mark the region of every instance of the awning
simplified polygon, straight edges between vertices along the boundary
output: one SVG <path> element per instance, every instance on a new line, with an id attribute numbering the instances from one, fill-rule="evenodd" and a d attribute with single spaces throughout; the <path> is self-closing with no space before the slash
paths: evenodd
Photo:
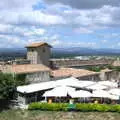
<path id="1" fill-rule="evenodd" d="M 93 91 L 93 93 L 92 97 L 96 97 L 105 98 L 109 98 L 110 96 L 109 92 L 102 90 L 95 90 L 97 91 Z"/>
<path id="2" fill-rule="evenodd" d="M 120 89 L 118 88 L 113 88 L 115 89 L 110 89 L 108 92 L 114 95 L 116 95 L 120 96 Z"/>
<path id="3" fill-rule="evenodd" d="M 100 90 L 107 89 L 109 87 L 102 85 L 101 85 L 97 83 L 96 84 L 88 86 L 88 87 L 85 88 L 95 90 Z"/>
<path id="4" fill-rule="evenodd" d="M 49 91 L 47 91 L 42 95 L 45 97 L 67 97 L 68 93 L 75 91 L 75 88 L 63 86 L 59 86 L 61 87 L 57 87 Z"/>
<path id="5" fill-rule="evenodd" d="M 71 77 L 69 78 L 67 78 L 59 80 L 53 81 L 43 82 L 35 84 L 26 85 L 22 86 L 18 86 L 17 89 L 18 92 L 23 93 L 31 93 L 35 92 L 49 89 L 54 88 L 58 86 L 63 86 L 61 85 L 67 86 L 78 85 L 79 80 L 75 78 Z"/>
<path id="6" fill-rule="evenodd" d="M 118 95 L 110 95 L 110 97 L 109 98 L 113 100 L 119 100 L 120 98 Z"/>
<path id="7" fill-rule="evenodd" d="M 69 95 L 73 98 L 87 98 L 92 96 L 92 93 L 88 92 L 89 91 L 80 90 L 78 91 L 74 91 L 69 93 Z"/>
<path id="8" fill-rule="evenodd" d="M 111 87 L 117 87 L 119 85 L 115 82 L 109 81 L 102 81 L 98 82 L 99 84 Z"/>
<path id="9" fill-rule="evenodd" d="M 18 86 L 17 89 L 18 92 L 23 93 L 31 93 L 35 92 L 49 89 L 54 88 L 58 86 L 63 86 L 63 85 L 68 87 L 83 88 L 86 86 L 94 84 L 96 82 L 88 81 L 81 81 L 73 77 L 68 77 L 70 78 L 60 79 L 62 80 L 51 81 L 45 82 L 34 84 L 26 85 L 22 86 Z"/>

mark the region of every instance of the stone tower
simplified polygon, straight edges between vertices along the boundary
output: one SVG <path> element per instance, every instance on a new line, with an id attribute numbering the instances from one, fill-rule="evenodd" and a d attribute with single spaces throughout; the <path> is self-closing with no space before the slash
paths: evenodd
<path id="1" fill-rule="evenodd" d="M 44 42 L 41 42 L 37 43 L 33 43 L 27 46 L 26 45 L 27 51 L 27 59 L 30 60 L 31 65 L 32 64 L 45 64 L 43 65 L 49 66 L 49 61 L 51 53 L 51 49 L 50 51 L 51 47 L 49 44 L 48 44 Z"/>

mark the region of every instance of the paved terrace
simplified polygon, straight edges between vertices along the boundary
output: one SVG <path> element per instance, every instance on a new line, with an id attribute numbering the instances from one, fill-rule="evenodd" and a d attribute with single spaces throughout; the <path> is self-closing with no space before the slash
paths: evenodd
<path id="1" fill-rule="evenodd" d="M 99 60 L 85 60 L 71 59 L 51 59 L 50 62 L 52 68 L 65 67 L 77 67 L 90 66 L 105 65 L 112 64 L 113 62 L 113 60 L 107 60 L 103 59 Z"/>

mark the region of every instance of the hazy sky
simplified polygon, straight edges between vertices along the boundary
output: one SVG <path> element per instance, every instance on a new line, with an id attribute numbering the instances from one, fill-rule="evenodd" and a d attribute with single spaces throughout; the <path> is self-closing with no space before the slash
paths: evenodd
<path id="1" fill-rule="evenodd" d="M 55 47 L 69 47 L 73 46 L 100 48 L 120 48 L 120 0 L 0 0 L 0 48 L 5 47 L 3 48 L 14 47 L 23 47 L 27 44 L 36 41 L 36 42 L 40 41 L 44 41 L 49 43 Z"/>

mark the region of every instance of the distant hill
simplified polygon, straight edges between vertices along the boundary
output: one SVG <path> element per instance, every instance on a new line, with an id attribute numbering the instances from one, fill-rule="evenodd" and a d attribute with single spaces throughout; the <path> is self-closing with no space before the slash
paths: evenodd
<path id="1" fill-rule="evenodd" d="M 77 47 L 73 47 L 69 48 L 54 48 L 52 49 L 53 55 L 53 56 L 57 55 L 55 56 L 59 55 L 62 56 L 60 55 L 67 56 L 67 55 L 69 56 L 73 55 L 71 56 L 76 56 L 83 55 L 81 56 L 88 55 L 120 55 L 120 49 L 112 49 L 108 48 L 102 49 L 104 48 L 98 49 L 87 48 Z"/>
<path id="2" fill-rule="evenodd" d="M 4 61 L 11 60 L 12 60 L 16 58 L 25 58 L 26 56 L 26 49 L 22 48 L 0 48 L 0 60 L 6 60 Z"/>
<path id="3" fill-rule="evenodd" d="M 60 52 L 65 52 L 70 53 L 79 52 L 79 54 L 85 54 L 83 53 L 89 54 L 93 53 L 94 54 L 100 54 L 101 53 L 102 54 L 107 53 L 120 54 L 120 49 L 116 49 L 104 48 L 99 49 L 101 48 L 98 49 L 96 48 L 97 49 L 93 48 L 95 49 L 90 48 L 86 48 L 76 47 L 73 47 L 69 48 L 53 48 L 53 51 Z"/>
<path id="4" fill-rule="evenodd" d="M 118 55 L 116 56 L 120 55 L 120 49 L 107 49 L 109 48 L 102 49 L 104 48 L 100 49 L 85 48 L 79 47 L 72 47 L 70 48 L 52 48 L 52 57 L 56 58 L 67 57 L 81 56 L 90 55 L 111 55 L 109 56 L 114 55 Z M 25 48 L 0 48 L 0 60 L 9 60 L 17 58 L 25 58 L 26 56 L 26 52 L 27 52 Z"/>

